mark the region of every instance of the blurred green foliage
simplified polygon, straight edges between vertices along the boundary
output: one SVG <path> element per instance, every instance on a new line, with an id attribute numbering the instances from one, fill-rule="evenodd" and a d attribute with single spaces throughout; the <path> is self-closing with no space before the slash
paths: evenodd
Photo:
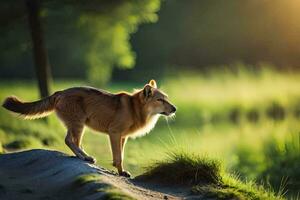
<path id="1" fill-rule="evenodd" d="M 66 1 L 42 1 L 42 9 L 43 25 L 45 26 L 46 42 L 48 48 L 50 60 L 54 77 L 69 77 L 86 78 L 99 85 L 106 83 L 110 79 L 113 67 L 128 68 L 134 67 L 135 61 L 135 54 L 132 50 L 129 42 L 130 34 L 136 31 L 138 26 L 142 23 L 156 22 L 158 18 L 156 13 L 160 7 L 160 0 L 149 0 L 117 1 L 113 2 L 105 0 L 101 0 L 87 3 L 80 1 L 75 2 L 64 0 Z M 18 77 L 29 78 L 34 77 L 31 58 L 31 46 L 26 17 L 26 10 L 22 4 L 18 4 L 10 1 L 4 1 L 0 3 L 1 18 L 6 18 L 10 23 L 2 21 L 0 34 L 1 38 L 0 43 L 2 47 L 0 58 L 0 77 L 5 78 Z M 4 11 L 8 9 L 12 10 L 10 14 Z M 21 16 L 14 16 L 14 11 Z"/>
<path id="2" fill-rule="evenodd" d="M 284 70 L 300 68 L 298 56 L 300 52 L 299 43 L 300 27 L 298 22 L 299 16 L 300 3 L 294 0 L 278 1 L 267 0 L 263 1 L 259 0 L 230 0 L 222 2 L 215 0 L 207 0 L 203 1 L 193 0 L 188 2 L 181 0 L 164 1 L 156 0 L 127 1 L 123 0 L 112 1 L 106 0 L 99 0 L 91 2 L 63 0 L 64 1 L 42 1 L 46 40 L 53 74 L 55 78 L 72 78 L 89 79 L 99 83 L 107 82 L 111 77 L 115 80 L 143 81 L 155 77 L 167 77 L 180 70 L 199 70 L 204 74 L 212 69 L 229 68 L 233 71 L 237 70 L 236 65 L 230 64 L 239 61 L 246 64 L 247 68 L 254 70 L 262 67 L 261 63 L 269 63 L 275 68 Z M 0 43 L 1 47 L 0 60 L 0 78 L 34 78 L 34 72 L 31 59 L 31 46 L 25 9 L 23 5 L 10 0 L 2 0 L 0 4 Z M 158 22 L 151 24 L 145 24 L 149 22 Z"/>
<path id="3" fill-rule="evenodd" d="M 84 15 L 80 17 L 79 24 L 83 30 L 88 30 L 88 38 L 93 38 L 86 50 L 85 56 L 86 62 L 89 67 L 88 72 L 88 78 L 93 82 L 102 85 L 110 80 L 113 67 L 118 66 L 124 68 L 130 68 L 134 66 L 135 62 L 135 54 L 132 50 L 129 42 L 130 34 L 136 31 L 138 24 L 146 22 L 155 22 L 157 19 L 155 12 L 159 9 L 160 1 L 156 0 L 149 1 L 143 0 L 145 1 L 135 1 L 133 2 L 127 1 L 108 14 L 102 15 Z"/>
<path id="4" fill-rule="evenodd" d="M 212 69 L 222 69 L 228 67 L 235 70 L 234 65 L 227 65 L 239 61 L 247 64 L 249 68 L 255 70 L 262 67 L 259 63 L 263 62 L 272 64 L 274 68 L 278 68 L 283 70 L 298 69 L 300 65 L 298 57 L 300 53 L 300 48 L 298 44 L 300 41 L 300 26 L 298 22 L 300 15 L 300 2 L 293 0 L 276 1 L 270 0 L 228 0 L 224 1 L 214 0 L 192 0 L 188 1 L 180 0 L 171 0 L 163 3 L 159 13 L 159 19 L 158 23 L 142 26 L 140 27 L 138 32 L 132 36 L 132 45 L 137 54 L 136 67 L 128 71 L 118 71 L 116 79 L 131 80 L 141 80 L 142 78 L 163 77 L 169 76 L 171 72 L 179 70 L 196 69 L 206 72 Z"/>

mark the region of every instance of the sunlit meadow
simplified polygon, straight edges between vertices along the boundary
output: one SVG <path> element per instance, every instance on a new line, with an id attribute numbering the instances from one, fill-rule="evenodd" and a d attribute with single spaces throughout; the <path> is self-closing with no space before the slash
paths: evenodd
<path id="1" fill-rule="evenodd" d="M 273 173 L 269 170 L 280 161 L 272 163 L 268 153 L 272 144 L 278 150 L 277 154 L 272 154 L 275 160 L 283 155 L 291 160 L 281 162 L 290 162 L 287 167 L 300 164 L 296 158 L 300 156 L 299 140 L 290 138 L 299 138 L 300 124 L 300 74 L 294 73 L 281 73 L 266 69 L 259 72 L 252 72 L 244 70 L 233 72 L 222 71 L 207 74 L 183 73 L 170 79 L 158 80 L 159 87 L 168 94 L 171 101 L 177 106 L 178 110 L 174 118 L 161 117 L 158 124 L 150 134 L 144 137 L 129 141 L 126 147 L 125 167 L 135 175 L 142 173 L 147 166 L 156 160 L 164 158 L 166 152 L 181 149 L 218 158 L 222 160 L 226 167 L 243 178 L 268 182 Z M 71 154 L 70 150 L 64 144 L 65 129 L 53 114 L 46 123 L 44 120 L 26 121 L 15 117 L 2 108 L 0 114 L 0 138 L 2 145 L 6 151 L 12 151 L 31 148 L 47 148 L 61 150 Z M 83 142 L 83 146 L 87 152 L 96 157 L 98 164 L 111 169 L 111 154 L 107 136 L 87 129 Z M 9 95 L 15 95 L 27 101 L 38 99 L 38 94 L 34 82 L 10 81 L 1 81 L 0 88 L 0 99 L 2 100 Z M 282 175 L 286 180 L 283 187 L 291 187 L 294 193 L 299 192 L 299 170 L 296 166 L 292 171 Z M 132 84 L 116 83 L 110 85 L 105 89 L 116 92 L 120 90 L 131 91 L 135 88 L 141 88 L 144 84 L 130 83 Z M 58 90 L 77 85 L 87 85 L 87 83 L 76 81 L 56 80 L 52 90 Z M 272 183 L 278 191 L 278 179 Z M 295 174 L 295 179 L 288 179 L 289 174 Z M 285 147 L 286 140 L 288 146 L 294 146 L 286 151 Z"/>

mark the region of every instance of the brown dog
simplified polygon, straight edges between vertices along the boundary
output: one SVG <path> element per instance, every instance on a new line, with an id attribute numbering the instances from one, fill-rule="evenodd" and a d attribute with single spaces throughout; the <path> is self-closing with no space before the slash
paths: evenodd
<path id="1" fill-rule="evenodd" d="M 176 108 L 168 100 L 167 95 L 158 89 L 155 81 L 151 80 L 144 88 L 131 94 L 123 92 L 115 94 L 89 87 L 76 87 L 56 92 L 50 96 L 35 102 L 22 102 L 15 97 L 7 97 L 3 104 L 3 107 L 13 112 L 19 113 L 26 119 L 34 119 L 43 117 L 49 115 L 51 111 L 55 111 L 57 115 L 67 127 L 67 134 L 65 142 L 75 155 L 84 160 L 95 163 L 95 159 L 89 156 L 81 147 L 81 142 L 83 134 L 83 130 L 85 125 L 97 131 L 109 134 L 113 158 L 113 165 L 117 168 L 120 175 L 126 176 L 130 176 L 130 173 L 124 170 L 122 164 L 125 144 L 128 137 L 134 137 L 141 136 L 149 132 L 155 126 L 160 114 L 168 116 L 176 112 Z"/>

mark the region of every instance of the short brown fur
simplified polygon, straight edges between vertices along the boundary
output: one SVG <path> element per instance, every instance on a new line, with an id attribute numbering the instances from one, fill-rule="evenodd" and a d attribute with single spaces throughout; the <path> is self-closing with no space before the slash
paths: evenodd
<path id="1" fill-rule="evenodd" d="M 57 92 L 50 96 L 38 101 L 32 102 L 22 102 L 15 97 L 7 97 L 2 106 L 11 111 L 18 113 L 28 119 L 33 119 L 47 116 L 51 111 L 55 111 L 57 115 L 67 128 L 67 134 L 65 142 L 75 155 L 81 159 L 91 162 L 95 162 L 95 159 L 88 155 L 83 149 L 81 145 L 83 130 L 85 126 L 89 127 L 97 131 L 109 134 L 113 157 L 113 165 L 117 168 L 120 175 L 129 176 L 131 175 L 123 169 L 124 147 L 128 137 L 135 137 L 143 135 L 150 131 L 154 126 L 160 114 L 169 116 L 177 110 L 168 100 L 167 95 L 158 89 L 154 80 L 151 80 L 144 88 L 131 94 L 123 92 L 115 94 L 89 87 L 76 87 Z"/>

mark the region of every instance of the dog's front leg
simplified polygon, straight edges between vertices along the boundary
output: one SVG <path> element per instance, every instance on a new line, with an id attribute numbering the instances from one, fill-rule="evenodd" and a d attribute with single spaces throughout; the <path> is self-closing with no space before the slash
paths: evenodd
<path id="1" fill-rule="evenodd" d="M 122 138 L 120 134 L 113 134 L 113 133 L 109 135 L 110 139 L 111 146 L 113 157 L 113 165 L 117 168 L 119 175 L 127 177 L 130 177 L 130 173 L 124 170 L 123 169 L 123 165 L 122 150 L 122 146 L 123 146 L 122 142 Z"/>
<path id="2" fill-rule="evenodd" d="M 127 137 L 122 137 L 121 142 L 121 152 L 122 152 L 121 156 L 122 160 L 124 159 L 124 155 L 125 147 L 127 141 Z"/>

